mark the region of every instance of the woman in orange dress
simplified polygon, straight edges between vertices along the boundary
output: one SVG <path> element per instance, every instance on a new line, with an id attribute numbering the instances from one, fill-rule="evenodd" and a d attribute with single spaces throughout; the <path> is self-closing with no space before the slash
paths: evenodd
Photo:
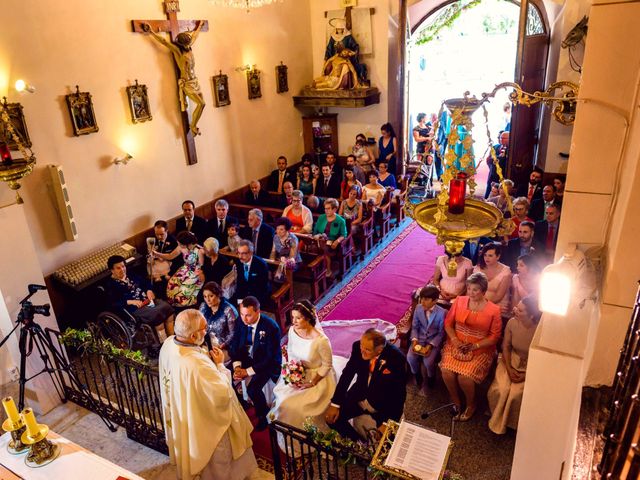
<path id="1" fill-rule="evenodd" d="M 445 320 L 445 329 L 447 340 L 442 350 L 441 371 L 452 401 L 456 407 L 458 412 L 462 412 L 462 401 L 458 390 L 462 390 L 466 404 L 466 408 L 463 413 L 457 415 L 457 421 L 468 421 L 476 411 L 475 394 L 475 386 L 486 378 L 496 355 L 496 345 L 500 338 L 502 325 L 500 307 L 485 298 L 488 282 L 486 275 L 478 271 L 467 278 L 467 295 L 456 298 Z"/>

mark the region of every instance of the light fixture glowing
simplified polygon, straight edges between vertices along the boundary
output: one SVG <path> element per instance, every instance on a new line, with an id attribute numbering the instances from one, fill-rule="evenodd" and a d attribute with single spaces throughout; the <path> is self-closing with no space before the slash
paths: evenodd
<path id="1" fill-rule="evenodd" d="M 260 7 L 274 3 L 280 3 L 284 0 L 209 0 L 213 5 L 226 7 L 237 8 L 242 8 L 247 10 L 248 13 L 251 8 L 256 8 Z"/>
<path id="2" fill-rule="evenodd" d="M 562 316 L 566 316 L 571 298 L 572 286 L 572 279 L 563 271 L 555 271 L 548 267 L 543 271 L 540 282 L 539 306 L 541 311 Z"/>
<path id="3" fill-rule="evenodd" d="M 36 89 L 35 88 L 34 86 L 27 84 L 24 80 L 20 79 L 18 79 L 15 83 L 14 88 L 15 86 L 16 91 L 20 92 L 21 93 L 25 92 L 34 93 Z"/>
<path id="4" fill-rule="evenodd" d="M 585 298 L 585 293 L 589 290 L 585 276 L 587 269 L 587 263 L 584 253 L 576 248 L 575 244 L 570 246 L 570 250 L 566 253 L 555 263 L 544 268 L 540 279 L 539 308 L 544 312 L 562 316 L 566 316 L 572 301 L 581 302 Z"/>
<path id="5" fill-rule="evenodd" d="M 122 157 L 118 157 L 114 158 L 113 163 L 116 165 L 124 164 L 125 165 L 129 163 L 129 161 L 133 159 L 133 157 L 131 154 L 127 153 L 126 155 Z"/>

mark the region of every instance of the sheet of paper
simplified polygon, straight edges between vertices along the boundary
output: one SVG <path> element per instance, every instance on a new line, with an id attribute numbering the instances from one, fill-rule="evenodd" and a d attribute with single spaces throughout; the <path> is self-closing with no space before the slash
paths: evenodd
<path id="1" fill-rule="evenodd" d="M 447 451 L 451 438 L 437 433 L 423 427 L 402 421 L 400 425 L 391 449 L 385 462 L 385 466 L 401 469 L 424 480 L 437 480 L 445 462 Z"/>

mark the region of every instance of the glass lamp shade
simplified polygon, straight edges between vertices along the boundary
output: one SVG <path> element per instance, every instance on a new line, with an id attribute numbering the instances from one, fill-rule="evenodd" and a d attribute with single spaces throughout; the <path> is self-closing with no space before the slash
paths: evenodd
<path id="1" fill-rule="evenodd" d="M 466 192 L 466 179 L 467 177 L 465 173 L 458 173 L 456 177 L 450 181 L 449 188 L 449 198 L 448 211 L 453 214 L 460 214 L 464 213 Z"/>
<path id="2" fill-rule="evenodd" d="M 8 165 L 7 164 L 12 164 L 12 159 L 8 145 L 4 142 L 0 142 L 0 157 L 2 164 Z"/>

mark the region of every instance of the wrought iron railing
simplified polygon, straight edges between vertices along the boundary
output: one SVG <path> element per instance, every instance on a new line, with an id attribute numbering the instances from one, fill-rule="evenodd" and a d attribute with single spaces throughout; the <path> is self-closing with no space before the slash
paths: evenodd
<path id="1" fill-rule="evenodd" d="M 630 325 L 623 344 L 614 381 L 612 402 L 609 408 L 609 418 L 604 432 L 605 444 L 601 461 L 598 468 L 602 478 L 611 479 L 640 479 L 640 450 L 638 446 L 638 434 L 640 427 L 640 290 L 636 298 Z"/>
<path id="2" fill-rule="evenodd" d="M 74 348 L 60 348 L 68 365 L 69 373 L 79 379 L 79 385 L 62 376 L 64 394 L 67 399 L 98 414 L 116 424 L 125 428 L 129 438 L 165 454 L 168 454 L 162 417 L 159 377 L 157 368 L 128 359 L 95 352 L 73 352 Z M 47 330 L 48 334 L 59 343 L 59 332 Z M 63 365 L 56 365 L 58 369 L 63 369 Z"/>
<path id="3" fill-rule="evenodd" d="M 273 457 L 274 473 L 276 480 L 291 480 L 295 479 L 314 480 L 353 480 L 370 479 L 375 477 L 369 469 L 370 457 L 349 449 L 336 447 L 332 445 L 324 445 L 317 442 L 306 431 L 274 420 L 269 426 L 271 447 Z"/>

